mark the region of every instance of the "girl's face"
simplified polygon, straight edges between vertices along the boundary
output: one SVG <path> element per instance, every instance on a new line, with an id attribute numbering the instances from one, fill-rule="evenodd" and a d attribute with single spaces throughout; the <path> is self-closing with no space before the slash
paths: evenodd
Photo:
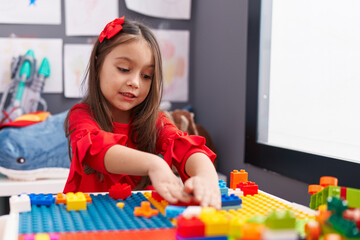
<path id="1" fill-rule="evenodd" d="M 115 121 L 121 123 L 128 123 L 130 119 L 131 110 L 145 100 L 149 92 L 154 73 L 154 59 L 152 51 L 148 44 L 145 40 L 141 39 L 122 44 L 121 44 L 114 48 L 105 58 L 102 66 L 100 70 L 100 85 L 101 91 L 104 96 L 111 105 L 111 110 Z"/>

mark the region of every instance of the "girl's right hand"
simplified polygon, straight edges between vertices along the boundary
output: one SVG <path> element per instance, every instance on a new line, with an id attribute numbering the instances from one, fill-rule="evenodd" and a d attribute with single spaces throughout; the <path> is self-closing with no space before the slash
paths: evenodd
<path id="1" fill-rule="evenodd" d="M 184 191 L 179 179 L 172 171 L 165 161 L 161 157 L 155 156 L 159 159 L 155 159 L 154 164 L 152 164 L 149 170 L 148 174 L 154 188 L 164 199 L 170 203 L 177 203 L 178 201 L 187 202 L 191 201 L 191 196 Z"/>

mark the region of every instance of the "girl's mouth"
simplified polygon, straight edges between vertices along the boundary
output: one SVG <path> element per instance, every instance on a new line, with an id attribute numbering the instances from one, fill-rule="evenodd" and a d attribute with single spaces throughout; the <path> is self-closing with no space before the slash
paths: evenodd
<path id="1" fill-rule="evenodd" d="M 135 98 L 135 95 L 131 93 L 125 92 L 121 92 L 120 94 L 126 97 L 133 98 Z"/>

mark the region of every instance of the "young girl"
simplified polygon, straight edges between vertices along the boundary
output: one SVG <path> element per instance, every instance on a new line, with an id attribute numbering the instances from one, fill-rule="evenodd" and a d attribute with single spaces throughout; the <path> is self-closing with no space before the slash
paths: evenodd
<path id="1" fill-rule="evenodd" d="M 134 189 L 144 189 L 150 182 L 156 191 L 170 203 L 181 201 L 187 202 L 193 199 L 204 206 L 222 207 L 217 175 L 212 162 L 216 157 L 214 153 L 205 146 L 205 139 L 199 136 L 190 136 L 179 130 L 159 111 L 162 89 L 162 66 L 159 46 L 153 34 L 149 28 L 139 23 L 125 20 L 123 16 L 107 24 L 94 46 L 90 59 L 88 74 L 88 91 L 82 103 L 76 105 L 70 110 L 65 123 L 65 131 L 71 145 L 72 153 L 70 172 L 63 192 L 106 192 L 116 183 L 127 183 Z M 171 164 L 176 167 L 184 184 L 183 186 L 171 170 Z"/>

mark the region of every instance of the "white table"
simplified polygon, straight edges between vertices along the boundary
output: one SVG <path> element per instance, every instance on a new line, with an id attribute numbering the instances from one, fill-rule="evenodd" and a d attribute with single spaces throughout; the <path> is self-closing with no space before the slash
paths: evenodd
<path id="1" fill-rule="evenodd" d="M 6 176 L 0 174 L 0 197 L 3 197 L 15 195 L 23 193 L 37 193 L 35 194 L 44 193 L 53 193 L 51 194 L 62 192 L 64 188 L 66 182 L 66 178 L 60 179 L 46 179 L 31 181 L 17 181 L 8 179 Z"/>

